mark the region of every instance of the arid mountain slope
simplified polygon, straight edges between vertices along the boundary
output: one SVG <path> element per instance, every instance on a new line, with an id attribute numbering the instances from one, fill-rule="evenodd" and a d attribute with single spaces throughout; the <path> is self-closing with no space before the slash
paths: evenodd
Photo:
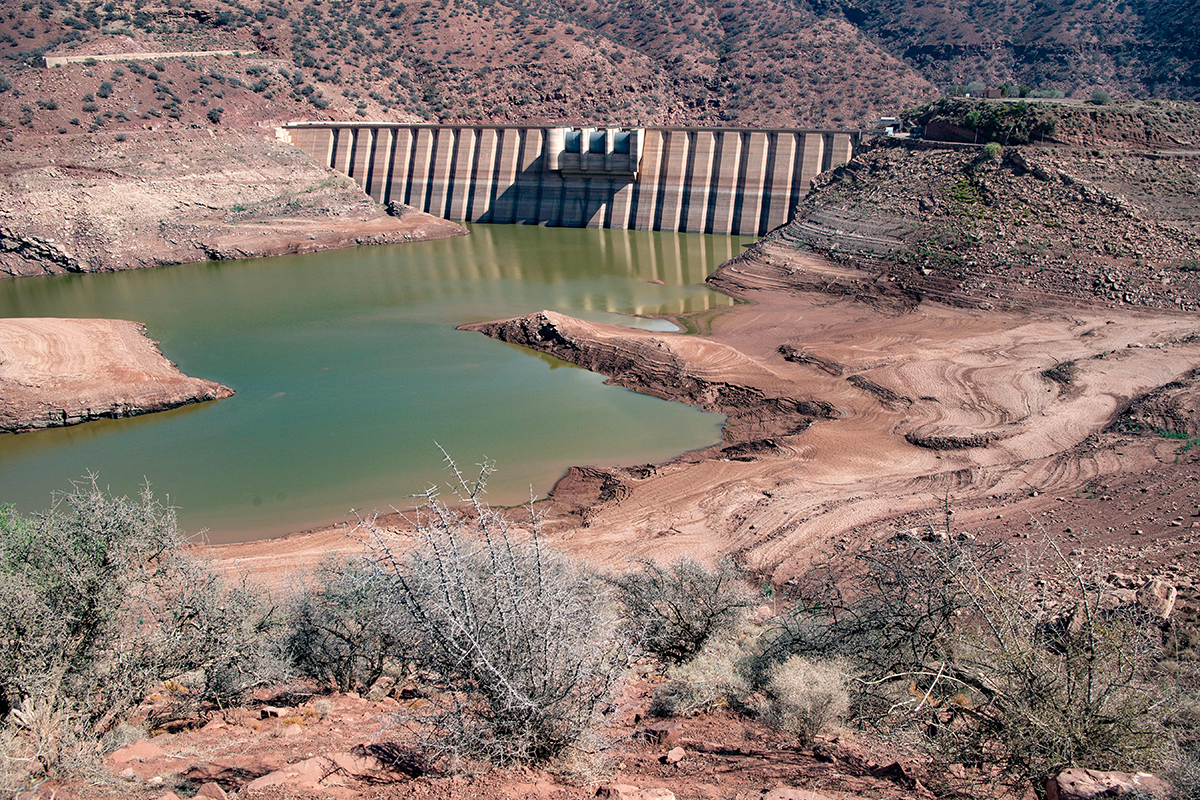
<path id="1" fill-rule="evenodd" d="M 77 119 L 81 128 L 154 124 L 154 115 L 202 125 L 223 124 L 282 118 L 559 122 L 598 121 L 625 124 L 718 124 L 855 127 L 936 93 L 934 87 L 841 18 L 822 19 L 806 7 L 782 0 L 692 0 L 683 4 L 629 0 L 616 7 L 465 0 L 344 3 L 232 3 L 168 0 L 151 15 L 129 0 L 81 11 L 48 4 L 10 9 L 0 41 L 0 58 L 19 95 L 0 91 L 0 116 L 19 129 L 55 130 Z M 241 50 L 248 54 L 186 63 L 168 59 L 130 66 L 120 64 L 74 65 L 44 72 L 35 67 L 43 53 L 82 54 L 206 49 Z"/>
<path id="2" fill-rule="evenodd" d="M 1096 0 L 1084 4 L 1066 0 L 986 0 L 964 3 L 948 0 L 908 3 L 860 0 L 837 4 L 815 0 L 833 13 L 840 13 L 892 53 L 918 69 L 926 78 L 942 86 L 979 81 L 998 86 L 1006 80 L 1040 89 L 1059 89 L 1086 98 L 1092 87 L 1105 87 L 1128 96 L 1191 99 L 1200 97 L 1200 11 L 1192 0 Z"/>
<path id="3" fill-rule="evenodd" d="M 991 158 L 975 147 L 927 149 L 923 144 L 884 143 L 818 180 L 818 187 L 802 201 L 796 220 L 769 234 L 758 252 L 762 258 L 788 260 L 787 252 L 816 251 L 855 269 L 853 281 L 821 277 L 823 289 L 858 296 L 904 299 L 911 304 L 927 298 L 980 308 L 1026 307 L 1072 302 L 1131 305 L 1194 311 L 1200 308 L 1200 236 L 1196 214 L 1200 177 L 1200 155 L 1183 153 L 1163 154 L 1124 149 L 1010 148 Z"/>
<path id="4" fill-rule="evenodd" d="M 272 133 L 209 129 L 144 132 L 118 141 L 110 136 L 76 134 L 68 136 L 28 135 L 15 142 L 0 157 L 0 277 L 117 270 L 180 263 L 308 252 L 346 246 L 441 238 L 466 233 L 460 225 L 410 209 L 398 217 L 389 216 L 348 178 L 318 165 L 302 152 L 275 140 Z"/>
<path id="5" fill-rule="evenodd" d="M 1090 5 L 1023 0 L 953 3 L 890 4 L 872 0 L 836 4 L 821 0 L 622 0 L 613 4 L 563 4 L 534 0 L 369 0 L 359 3 L 325 3 L 302 0 L 167 0 L 151 9 L 131 0 L 76 6 L 48 2 L 13 4 L 0 17 L 0 71 L 19 93 L 0 92 L 0 116 L 11 126 L 53 130 L 69 125 L 123 127 L 119 113 L 151 123 L 154 114 L 202 125 L 284 118 L 475 120 L 534 122 L 599 120 L 622 124 L 684 123 L 855 127 L 930 97 L 954 84 L 1011 82 L 1086 98 L 1096 86 L 1119 96 L 1195 99 L 1200 95 L 1200 24 L 1194 3 L 1100 0 Z M 238 50 L 244 55 L 182 64 L 168 60 L 114 75 L 114 64 L 68 67 L 69 78 L 44 80 L 31 74 L 45 53 L 76 55 L 213 49 Z"/>

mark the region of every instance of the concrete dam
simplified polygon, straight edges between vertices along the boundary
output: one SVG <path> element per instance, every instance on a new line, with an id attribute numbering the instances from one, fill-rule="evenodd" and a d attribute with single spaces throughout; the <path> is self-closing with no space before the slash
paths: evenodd
<path id="1" fill-rule="evenodd" d="M 457 221 L 747 235 L 760 235 L 788 221 L 816 174 L 850 161 L 859 134 L 845 131 L 781 129 L 759 130 L 704 128 L 481 127 L 366 123 L 292 123 L 281 127 L 281 136 L 322 164 L 351 176 L 377 203 L 400 202 L 435 215 Z"/>

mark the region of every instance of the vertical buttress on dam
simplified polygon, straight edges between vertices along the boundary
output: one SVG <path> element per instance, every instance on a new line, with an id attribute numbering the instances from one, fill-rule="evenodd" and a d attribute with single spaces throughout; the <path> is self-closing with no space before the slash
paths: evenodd
<path id="1" fill-rule="evenodd" d="M 858 134 L 844 131 L 780 129 L 760 130 L 699 128 L 527 128 L 389 124 L 293 123 L 282 127 L 283 137 L 321 163 L 350 176 L 378 203 L 400 202 L 450 220 L 721 234 L 760 235 L 790 220 L 816 174 L 850 161 Z"/>

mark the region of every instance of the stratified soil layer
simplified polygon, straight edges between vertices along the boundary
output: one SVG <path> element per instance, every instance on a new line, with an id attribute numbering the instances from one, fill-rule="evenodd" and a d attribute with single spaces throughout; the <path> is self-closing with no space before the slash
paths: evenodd
<path id="1" fill-rule="evenodd" d="M 185 376 L 160 351 L 141 324 L 125 320 L 26 318 L 22 319 L 0 319 L 0 432 L 15 432 L 82 423 L 93 419 L 127 417 L 232 396 L 232 390 L 216 382 Z"/>
<path id="2" fill-rule="evenodd" d="M 300 151 L 276 140 L 273 133 L 173 129 L 144 132 L 112 143 L 84 135 L 24 136 L 0 160 L 0 277 L 121 270 L 162 265 L 302 253 L 361 245 L 437 239 L 466 234 L 461 225 L 404 207 L 390 217 L 349 179 L 317 164 Z"/>

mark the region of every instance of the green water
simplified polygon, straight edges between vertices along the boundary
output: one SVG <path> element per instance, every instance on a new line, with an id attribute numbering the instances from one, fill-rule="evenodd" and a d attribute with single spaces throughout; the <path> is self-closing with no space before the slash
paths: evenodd
<path id="1" fill-rule="evenodd" d="M 0 281 L 0 316 L 106 317 L 139 320 L 184 373 L 221 382 L 237 391 L 233 398 L 125 420 L 107 420 L 61 429 L 0 437 L 0 502 L 14 502 L 23 511 L 46 508 L 54 491 L 90 471 L 114 491 L 132 494 L 144 478 L 180 509 L 181 524 L 192 533 L 207 528 L 213 542 L 250 539 L 342 519 L 352 509 L 387 508 L 447 477 L 435 441 L 465 464 L 493 458 L 500 466 L 489 495 L 492 502 L 515 502 L 545 493 L 572 464 L 633 464 L 662 459 L 718 441 L 722 417 L 603 384 L 603 377 L 453 326 L 550 309 L 596 321 L 662 327 L 665 323 L 621 315 L 699 311 L 733 301 L 702 286 L 703 278 L 751 239 L 699 235 L 504 226 L 472 226 L 472 235 L 442 241 L 355 249 L 250 261 L 194 264 L 147 270 Z"/>

